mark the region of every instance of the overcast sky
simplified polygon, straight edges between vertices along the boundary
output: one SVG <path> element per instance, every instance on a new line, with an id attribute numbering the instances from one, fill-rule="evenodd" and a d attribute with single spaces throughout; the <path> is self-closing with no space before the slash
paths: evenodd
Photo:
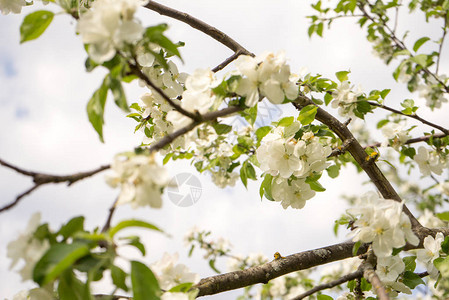
<path id="1" fill-rule="evenodd" d="M 109 101 L 105 111 L 104 144 L 99 141 L 86 116 L 85 107 L 94 90 L 100 85 L 105 72 L 99 69 L 87 74 L 84 68 L 85 53 L 79 37 L 75 35 L 75 21 L 64 15 L 57 15 L 47 31 L 37 40 L 19 45 L 19 26 L 25 14 L 42 7 L 35 5 L 23 10 L 21 15 L 0 16 L 0 158 L 26 169 L 55 174 L 67 174 L 89 170 L 110 162 L 116 153 L 132 149 L 140 143 L 142 135 L 133 133 L 135 123 Z M 230 240 L 237 255 L 260 252 L 271 258 L 276 250 L 286 255 L 345 240 L 345 236 L 334 237 L 332 231 L 333 223 L 347 207 L 340 194 L 357 194 L 373 189 L 370 185 L 362 186 L 367 177 L 356 175 L 354 167 L 348 167 L 336 181 L 324 178 L 323 185 L 328 189 L 308 202 L 303 210 L 283 209 L 280 204 L 259 199 L 258 192 L 259 184 L 251 182 L 247 190 L 238 182 L 236 188 L 219 189 L 212 184 L 208 175 L 198 175 L 187 163 L 175 164 L 171 163 L 167 166 L 172 176 L 182 172 L 192 172 L 200 179 L 203 189 L 202 197 L 196 205 L 186 208 L 177 207 L 165 198 L 163 209 L 157 210 L 147 208 L 136 211 L 126 206 L 117 210 L 113 222 L 132 217 L 145 219 L 157 225 L 172 235 L 171 239 L 159 234 L 129 230 L 129 234 L 140 233 L 146 238 L 147 256 L 139 259 L 149 264 L 160 258 L 164 252 L 180 252 L 181 261 L 203 277 L 213 274 L 202 259 L 202 252 L 194 253 L 193 258 L 186 258 L 188 249 L 183 246 L 183 234 L 194 225 Z M 334 79 L 334 72 L 342 70 L 351 70 L 350 81 L 362 85 L 364 90 L 392 88 L 388 102 L 398 108 L 400 100 L 410 97 L 405 88 L 396 84 L 391 77 L 391 69 L 372 55 L 371 45 L 365 40 L 363 31 L 351 20 L 336 21 L 331 31 L 326 30 L 324 39 L 317 38 L 309 39 L 307 35 L 308 21 L 305 17 L 313 12 L 304 1 L 287 1 L 247 0 L 211 1 L 205 0 L 185 1 L 164 1 L 175 8 L 189 13 L 220 29 L 254 53 L 285 50 L 293 72 L 298 72 L 301 67 Z M 109 208 L 119 192 L 106 185 L 102 174 L 72 185 L 69 189 L 63 185 L 43 186 L 11 210 L 0 214 L 0 297 L 10 298 L 21 289 L 32 287 L 32 283 L 21 283 L 17 272 L 8 271 L 10 261 L 6 257 L 6 245 L 25 227 L 32 212 L 41 211 L 43 222 L 49 222 L 54 230 L 70 218 L 81 214 L 86 216 L 88 229 L 103 225 Z M 167 34 L 174 41 L 183 40 L 187 45 L 181 50 L 185 65 L 177 61 L 180 71 L 191 73 L 195 68 L 214 67 L 233 53 L 214 40 L 190 27 L 147 10 L 142 10 L 138 15 L 146 26 L 166 22 L 171 26 Z M 30 179 L 0 167 L 0 206 L 8 203 L 31 185 Z M 134 83 L 127 87 L 128 102 L 135 102 L 144 91 Z M 428 33 L 428 27 L 420 26 L 411 34 L 419 37 Z M 434 120 L 448 126 L 442 115 Z M 210 299 L 228 299 L 226 295 L 211 296 Z M 368 127 L 375 128 L 374 119 L 368 119 Z M 405 22 L 405 26 L 416 26 L 411 22 Z M 295 113 L 291 108 L 283 113 Z M 217 265 L 225 270 L 224 263 Z M 447 58 L 442 67 L 447 68 Z M 44 9 L 55 9 L 50 5 Z"/>

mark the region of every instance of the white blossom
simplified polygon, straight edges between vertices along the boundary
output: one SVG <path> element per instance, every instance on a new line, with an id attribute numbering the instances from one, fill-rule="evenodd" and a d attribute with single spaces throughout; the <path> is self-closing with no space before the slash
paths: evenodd
<path id="1" fill-rule="evenodd" d="M 331 102 L 331 106 L 334 108 L 339 108 L 338 113 L 342 116 L 354 117 L 353 111 L 356 107 L 357 98 L 363 94 L 360 84 L 354 92 L 354 86 L 350 86 L 350 81 L 343 81 L 337 88 L 333 93 L 333 99 Z"/>
<path id="2" fill-rule="evenodd" d="M 37 262 L 50 247 L 48 240 L 40 240 L 34 237 L 34 233 L 40 224 L 40 213 L 34 213 L 31 217 L 28 223 L 26 230 L 20 234 L 16 240 L 10 242 L 7 246 L 7 256 L 12 259 L 10 269 L 14 268 L 20 260 L 24 260 L 24 265 L 19 271 L 23 281 L 27 280 L 32 278 L 32 272 L 34 267 Z"/>
<path id="3" fill-rule="evenodd" d="M 408 242 L 413 245 L 417 245 L 419 240 L 412 231 L 410 222 L 405 214 L 402 210 L 403 204 L 392 200 L 386 200 L 380 197 L 375 192 L 368 192 L 358 200 L 358 205 L 354 208 L 347 211 L 354 215 L 362 215 L 353 223 L 356 228 L 353 241 L 361 241 L 365 243 L 372 243 L 373 250 L 377 257 L 385 257 L 391 255 L 393 248 L 399 248 L 404 246 Z"/>
<path id="4" fill-rule="evenodd" d="M 185 293 L 175 292 L 177 293 L 170 292 L 166 292 L 161 296 L 161 300 L 189 300 L 189 295 Z"/>
<path id="5" fill-rule="evenodd" d="M 398 277 L 405 269 L 405 265 L 402 259 L 398 256 L 390 256 L 386 257 L 379 257 L 377 260 L 376 272 L 379 277 L 379 279 L 385 283 L 390 282 L 395 282 Z"/>
<path id="6" fill-rule="evenodd" d="M 435 238 L 429 235 L 430 236 L 425 237 L 424 242 L 424 249 L 420 249 L 416 250 L 417 252 L 417 260 L 425 265 L 427 270 L 431 277 L 431 278 L 436 279 L 438 275 L 438 271 L 433 263 L 434 260 L 440 257 L 441 244 L 444 240 L 444 235 L 440 232 L 436 234 Z"/>
<path id="7" fill-rule="evenodd" d="M 168 290 L 182 283 L 190 282 L 194 284 L 198 283 L 200 279 L 199 275 L 195 273 L 191 273 L 187 266 L 183 264 L 177 264 L 178 258 L 178 254 L 171 255 L 167 253 L 165 253 L 162 258 L 162 259 L 156 262 L 151 265 L 151 269 L 155 274 L 158 280 L 160 287 L 165 290 Z"/>
<path id="8" fill-rule="evenodd" d="M 437 187 L 441 192 L 447 196 L 449 196 L 449 181 L 445 181 L 447 182 L 441 182 Z"/>
<path id="9" fill-rule="evenodd" d="M 294 100 L 298 94 L 298 88 L 293 80 L 295 77 L 291 75 L 289 66 L 287 65 L 284 52 L 280 52 L 276 54 L 268 52 L 256 57 L 242 55 L 238 57 L 235 63 L 237 71 L 232 74 L 243 76 L 239 81 L 235 91 L 238 94 L 246 97 L 245 102 L 245 106 L 252 107 L 259 101 L 259 96 L 265 96 L 268 100 L 274 104 L 281 104 L 285 99 Z"/>
<path id="10" fill-rule="evenodd" d="M 442 220 L 435 216 L 433 212 L 428 209 L 425 209 L 423 214 L 418 218 L 418 221 L 424 226 L 429 228 L 433 228 L 444 227 L 446 224 Z"/>
<path id="11" fill-rule="evenodd" d="M 391 146 L 395 149 L 397 149 L 406 142 L 409 138 L 408 132 L 404 129 L 404 124 L 397 123 L 393 122 L 388 122 L 387 124 L 383 126 L 381 130 L 383 135 L 386 137 L 387 141 L 383 142 L 381 146 L 386 146 L 389 144 L 391 139 Z"/>
<path id="12" fill-rule="evenodd" d="M 106 175 L 106 182 L 112 187 L 120 186 L 121 190 L 117 204 L 123 204 L 130 203 L 133 208 L 136 208 L 147 205 L 154 208 L 160 208 L 162 205 L 161 193 L 163 188 L 168 184 L 169 180 L 167 171 L 156 163 L 154 155 L 147 156 L 145 155 L 138 155 L 132 156 L 126 159 L 123 155 L 117 155 L 111 165 L 112 174 Z"/>
<path id="13" fill-rule="evenodd" d="M 413 158 L 418 165 L 421 173 L 424 176 L 428 176 L 432 173 L 439 175 L 441 175 L 443 171 L 444 163 L 441 162 L 439 156 L 434 152 L 429 152 L 424 146 L 420 146 L 416 154 Z"/>
<path id="14" fill-rule="evenodd" d="M 296 209 L 300 209 L 304 207 L 307 200 L 311 199 L 315 195 L 315 191 L 311 189 L 309 184 L 305 183 L 305 179 L 297 179 L 290 182 L 286 179 L 280 177 L 273 180 L 272 187 L 272 195 L 274 200 L 280 202 L 284 209 L 286 209 L 290 206 Z"/>
<path id="15" fill-rule="evenodd" d="M 77 25 L 77 32 L 81 34 L 82 39 L 84 44 L 89 44 L 88 52 L 90 57 L 98 63 L 102 63 L 113 58 L 117 49 L 121 49 L 125 43 L 133 43 L 137 41 L 142 37 L 144 30 L 143 26 L 132 17 L 138 7 L 147 3 L 147 1 L 137 0 L 95 0 L 91 8 L 85 13 L 81 15 Z"/>
<path id="16" fill-rule="evenodd" d="M 24 0 L 0 0 L 0 10 L 3 15 L 6 15 L 10 13 L 18 14 L 21 13 L 22 7 L 27 5 L 27 2 Z"/>

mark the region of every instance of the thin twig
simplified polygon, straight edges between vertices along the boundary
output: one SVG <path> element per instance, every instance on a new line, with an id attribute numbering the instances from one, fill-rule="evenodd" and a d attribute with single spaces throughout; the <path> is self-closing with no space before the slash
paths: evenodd
<path id="1" fill-rule="evenodd" d="M 429 139 L 434 138 L 442 138 L 448 136 L 448 134 L 440 133 L 442 134 L 426 135 L 421 137 L 415 138 L 410 139 L 404 142 L 404 144 L 409 145 L 407 144 L 412 144 L 420 142 L 427 142 Z M 379 147 L 383 144 L 381 142 L 377 142 L 372 144 L 371 144 L 364 147 L 364 149 L 369 148 L 374 148 Z"/>
<path id="2" fill-rule="evenodd" d="M 118 200 L 119 198 L 117 197 L 113 204 L 109 209 L 109 213 L 106 221 L 104 226 L 103 227 L 101 232 L 105 232 L 110 229 L 113 214 L 114 214 Z"/>
<path id="3" fill-rule="evenodd" d="M 299 295 L 292 299 L 293 300 L 300 300 L 317 292 L 325 289 L 329 289 L 355 279 L 363 276 L 363 272 L 361 269 L 352 273 L 345 275 L 338 279 L 330 282 L 318 285 L 311 289 Z"/>
<path id="4" fill-rule="evenodd" d="M 160 4 L 153 1 L 149 1 L 149 2 L 145 7 L 158 13 L 178 20 L 187 24 L 211 37 L 226 46 L 234 52 L 240 51 L 242 54 L 255 56 L 238 43 L 223 32 L 212 26 L 188 14 Z"/>
<path id="5" fill-rule="evenodd" d="M 211 112 L 201 115 L 201 121 L 194 121 L 188 125 L 172 133 L 165 136 L 157 142 L 155 143 L 149 148 L 150 152 L 157 151 L 161 149 L 172 142 L 178 137 L 192 130 L 203 122 L 207 121 L 211 121 L 221 117 L 227 116 L 231 114 L 235 113 L 244 109 L 244 108 L 236 106 L 232 106 L 216 111 Z"/>
<path id="6" fill-rule="evenodd" d="M 441 38 L 439 47 L 437 59 L 436 66 L 436 73 L 438 76 L 440 61 L 442 50 L 443 45 L 447 32 L 447 19 L 445 16 L 444 21 L 444 26 L 442 38 Z"/>
<path id="7" fill-rule="evenodd" d="M 224 61 L 214 68 L 213 67 L 212 72 L 216 73 L 217 72 L 223 69 L 229 64 L 236 59 L 241 55 L 244 54 L 239 50 L 229 57 Z"/>
<path id="8" fill-rule="evenodd" d="M 75 173 L 75 174 L 61 176 L 35 172 L 25 170 L 4 161 L 0 159 L 0 164 L 15 171 L 19 173 L 27 176 L 32 177 L 33 181 L 35 185 L 31 188 L 16 197 L 14 201 L 4 207 L 0 208 L 0 212 L 5 211 L 15 206 L 24 197 L 28 195 L 40 186 L 51 183 L 58 183 L 67 182 L 68 187 L 69 186 L 78 181 L 94 175 L 105 170 L 110 168 L 110 165 L 105 165 L 91 171 Z"/>
<path id="9" fill-rule="evenodd" d="M 40 186 L 43 184 L 35 184 L 35 185 L 21 194 L 17 196 L 15 200 L 9 204 L 5 205 L 5 206 L 0 208 L 0 212 L 2 212 L 7 210 L 13 207 L 19 203 L 21 199 L 35 190 Z"/>
<path id="10" fill-rule="evenodd" d="M 410 53 L 410 57 L 413 58 L 414 57 L 402 41 L 398 38 L 397 37 L 393 31 L 383 19 L 379 16 L 379 20 L 383 25 L 388 33 L 391 39 L 396 45 L 398 47 L 402 50 L 406 50 Z M 446 86 L 442 80 L 435 74 L 432 72 L 426 67 L 422 67 L 421 70 L 428 75 L 434 78 L 437 82 L 441 84 L 444 89 L 445 93 L 449 93 L 449 86 Z M 372 16 L 367 13 L 362 2 L 360 2 L 359 9 L 363 12 L 364 16 L 374 23 L 378 23 L 377 22 Z M 372 9 L 372 4 L 368 4 Z"/>
<path id="11" fill-rule="evenodd" d="M 31 176 L 32 177 L 36 175 L 36 172 L 29 171 L 21 169 L 1 159 L 0 160 L 0 165 L 2 165 L 15 171 L 19 173 L 27 176 Z"/>
<path id="12" fill-rule="evenodd" d="M 193 120 L 198 121 L 199 119 L 199 115 L 188 111 L 186 110 L 176 103 L 169 97 L 158 87 L 146 76 L 138 66 L 137 63 L 134 64 L 130 63 L 128 65 L 130 66 L 132 73 L 139 77 L 141 79 L 149 86 L 154 90 L 178 112 L 192 119 Z"/>
<path id="13" fill-rule="evenodd" d="M 368 101 L 369 104 L 386 110 L 407 117 L 412 118 L 421 122 L 422 123 L 435 128 L 441 131 L 447 135 L 449 135 L 449 130 L 444 128 L 444 127 L 438 125 L 424 119 L 420 117 L 416 114 L 409 115 L 402 112 L 393 108 L 389 107 L 385 105 L 370 101 Z"/>

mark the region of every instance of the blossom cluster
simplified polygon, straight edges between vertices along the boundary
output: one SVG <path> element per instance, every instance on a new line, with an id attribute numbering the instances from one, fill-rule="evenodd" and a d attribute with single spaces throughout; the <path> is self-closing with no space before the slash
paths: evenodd
<path id="1" fill-rule="evenodd" d="M 48 240 L 42 240 L 35 237 L 35 233 L 40 224 L 40 213 L 34 213 L 29 221 L 25 231 L 18 235 L 17 239 L 9 243 L 7 247 L 7 256 L 12 259 L 10 269 L 14 268 L 20 260 L 24 261 L 23 267 L 19 271 L 23 281 L 32 279 L 32 272 L 35 265 L 42 256 L 50 247 Z"/>
<path id="2" fill-rule="evenodd" d="M 189 282 L 194 284 L 199 282 L 200 278 L 198 274 L 190 272 L 190 271 L 186 265 L 177 263 L 179 256 L 176 252 L 173 256 L 167 253 L 164 253 L 163 257 L 158 261 L 154 263 L 150 266 L 152 271 L 154 272 L 158 280 L 160 288 L 164 290 L 169 290 L 174 287 L 180 284 L 184 283 Z"/>
<path id="3" fill-rule="evenodd" d="M 285 52 L 280 52 L 276 54 L 268 52 L 255 57 L 244 55 L 239 56 L 235 62 L 237 70 L 232 73 L 233 75 L 242 76 L 235 91 L 239 95 L 245 97 L 245 105 L 249 107 L 255 106 L 260 99 L 261 96 L 265 97 L 274 104 L 282 104 L 286 99 L 290 100 L 294 100 L 298 95 L 299 90 L 296 84 L 298 77 L 290 72 L 290 66 L 286 63 Z"/>
<path id="4" fill-rule="evenodd" d="M 420 171 L 423 176 L 428 176 L 432 173 L 439 175 L 442 175 L 443 169 L 447 167 L 448 162 L 444 159 L 435 151 L 430 151 L 426 148 L 424 146 L 420 146 L 416 154 L 413 158 L 418 165 Z"/>
<path id="5" fill-rule="evenodd" d="M 155 208 L 160 208 L 162 204 L 161 194 L 164 188 L 169 182 L 168 172 L 162 167 L 157 164 L 154 155 L 135 155 L 131 154 L 127 156 L 123 155 L 117 155 L 111 165 L 112 173 L 106 175 L 106 182 L 112 187 L 121 187 L 121 191 L 117 203 L 118 205 L 123 204 L 130 203 L 133 208 L 137 208 L 143 206 L 149 206 Z"/>
<path id="6" fill-rule="evenodd" d="M 358 97 L 363 94 L 360 84 L 355 90 L 353 85 L 351 86 L 349 81 L 345 80 L 340 84 L 332 94 L 333 98 L 330 105 L 334 108 L 338 108 L 338 112 L 341 116 L 354 117 L 354 109 L 356 109 Z"/>
<path id="7" fill-rule="evenodd" d="M 81 35 L 83 43 L 88 44 L 88 52 L 90 57 L 98 63 L 102 63 L 113 58 L 117 50 L 123 49 L 126 44 L 134 44 L 142 38 L 144 31 L 144 27 L 134 18 L 134 14 L 138 7 L 146 4 L 148 0 L 97 0 L 92 3 L 92 7 L 80 16 L 77 26 L 77 32 Z"/>
<path id="8" fill-rule="evenodd" d="M 28 3 L 24 0 L 0 0 L 0 10 L 3 15 L 6 15 L 10 13 L 17 14 L 21 13 L 22 7 L 26 6 L 27 4 Z"/>
<path id="9" fill-rule="evenodd" d="M 405 129 L 405 123 L 389 122 L 388 123 L 383 126 L 382 126 L 381 130 L 383 135 L 384 135 L 387 140 L 382 143 L 382 146 L 387 146 L 389 145 L 395 149 L 398 150 L 400 146 L 404 144 L 410 137 L 408 133 L 409 131 Z"/>
<path id="10" fill-rule="evenodd" d="M 377 257 L 387 257 L 391 255 L 394 248 L 402 248 L 407 242 L 413 245 L 418 245 L 419 241 L 418 237 L 412 231 L 409 217 L 402 211 L 403 204 L 392 200 L 383 199 L 376 192 L 368 192 L 359 198 L 358 205 L 348 211 L 351 215 L 357 215 L 361 216 L 354 222 L 355 229 L 354 235 L 354 241 L 360 241 L 366 243 L 372 243 L 373 251 Z"/>
<path id="11" fill-rule="evenodd" d="M 301 208 L 305 206 L 305 201 L 313 197 L 315 193 L 306 182 L 306 178 L 311 175 L 322 172 L 330 164 L 326 162 L 327 157 L 331 152 L 330 146 L 323 145 L 319 137 L 315 137 L 312 132 L 304 132 L 301 137 L 295 137 L 301 126 L 299 122 L 294 122 L 286 127 L 279 126 L 275 128 L 262 139 L 262 144 L 257 150 L 256 155 L 260 165 L 260 169 L 267 174 L 274 176 L 272 187 L 272 195 L 274 200 L 280 201 L 283 207 Z"/>

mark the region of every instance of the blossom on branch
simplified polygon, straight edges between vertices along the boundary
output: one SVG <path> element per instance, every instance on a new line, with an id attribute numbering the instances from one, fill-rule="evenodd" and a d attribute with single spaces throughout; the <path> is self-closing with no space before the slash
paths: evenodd
<path id="1" fill-rule="evenodd" d="M 147 156 L 145 155 L 135 155 L 127 158 L 122 155 L 117 155 L 111 165 L 112 174 L 106 175 L 106 182 L 112 187 L 121 186 L 121 191 L 117 203 L 118 205 L 123 204 L 130 203 L 133 208 L 137 208 L 143 206 L 148 206 L 159 209 L 162 205 L 161 195 L 164 188 L 169 182 L 168 172 L 156 163 L 154 155 Z"/>
<path id="2" fill-rule="evenodd" d="M 144 5 L 149 1 L 143 0 L 96 0 L 88 11 L 81 15 L 77 25 L 77 32 L 81 34 L 83 43 L 89 44 L 88 51 L 90 57 L 98 63 L 102 63 L 113 58 L 117 50 L 122 48 L 127 43 L 134 43 L 141 39 L 144 32 L 144 28 L 138 21 L 134 19 L 134 14 L 138 7 Z"/>
<path id="3" fill-rule="evenodd" d="M 17 14 L 21 13 L 22 7 L 27 5 L 27 2 L 24 0 L 0 0 L 0 10 L 3 15 L 6 15 L 10 13 Z"/>
<path id="4" fill-rule="evenodd" d="M 45 239 L 43 240 L 37 239 L 34 235 L 40 224 L 40 213 L 34 213 L 29 220 L 26 230 L 20 234 L 16 240 L 10 242 L 7 247 L 7 256 L 12 259 L 10 270 L 21 260 L 24 260 L 24 265 L 19 271 L 23 281 L 32 279 L 32 272 L 35 265 L 43 255 L 50 247 L 49 241 Z"/>

